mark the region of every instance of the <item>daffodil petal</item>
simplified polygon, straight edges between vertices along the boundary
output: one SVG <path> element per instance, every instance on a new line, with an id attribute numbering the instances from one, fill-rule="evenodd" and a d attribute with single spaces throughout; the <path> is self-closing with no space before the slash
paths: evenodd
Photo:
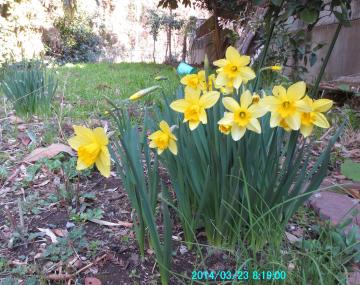
<path id="1" fill-rule="evenodd" d="M 260 124 L 258 120 L 254 118 L 250 120 L 247 126 L 247 130 L 248 129 L 255 132 L 260 134 L 261 132 L 261 128 Z"/>
<path id="2" fill-rule="evenodd" d="M 314 101 L 313 106 L 315 112 L 327 112 L 333 105 L 333 101 L 329 99 L 319 99 Z"/>
<path id="3" fill-rule="evenodd" d="M 240 107 L 237 101 L 234 99 L 230 97 L 227 97 L 222 99 L 222 102 L 225 107 L 225 108 L 234 113 L 238 112 L 237 111 Z"/>
<path id="4" fill-rule="evenodd" d="M 205 109 L 210 108 L 214 105 L 215 105 L 218 100 L 220 96 L 220 93 L 216 91 L 209 91 L 211 92 L 206 92 L 202 97 L 201 95 L 199 102 L 200 100 L 200 105 L 205 108 Z"/>
<path id="5" fill-rule="evenodd" d="M 236 124 L 233 124 L 231 130 L 231 135 L 234 141 L 237 141 L 241 139 L 244 135 L 246 131 L 246 129 L 245 127 L 241 127 Z"/>
<path id="6" fill-rule="evenodd" d="M 88 168 L 92 166 L 90 165 L 88 165 L 79 158 L 78 157 L 77 163 L 76 170 L 80 171 Z"/>
<path id="7" fill-rule="evenodd" d="M 187 108 L 189 107 L 190 103 L 184 99 L 180 99 L 175 101 L 170 104 L 170 108 L 174 110 L 175 111 L 179 112 L 184 113 Z"/>
<path id="8" fill-rule="evenodd" d="M 238 76 L 234 78 L 233 83 L 233 87 L 237 89 L 239 89 L 242 83 L 243 79 L 240 74 L 239 76 L 238 74 Z"/>
<path id="9" fill-rule="evenodd" d="M 149 139 L 152 140 L 156 139 L 156 138 L 162 134 L 162 131 L 158 130 L 159 131 L 156 131 L 148 136 Z"/>
<path id="10" fill-rule="evenodd" d="M 188 90 L 185 90 L 185 100 L 188 101 L 195 101 L 199 100 L 201 92 L 201 90 L 199 89 L 192 89 L 192 88 Z"/>
<path id="11" fill-rule="evenodd" d="M 296 106 L 298 111 L 308 113 L 306 112 L 311 112 L 312 110 L 312 106 L 308 104 L 305 100 L 300 100 L 295 102 L 295 106 Z"/>
<path id="12" fill-rule="evenodd" d="M 101 151 L 95 163 L 97 168 L 102 175 L 107 178 L 110 176 L 110 165 L 111 163 L 110 158 L 110 154 L 108 148 L 104 146 L 104 147 L 101 148 Z"/>
<path id="13" fill-rule="evenodd" d="M 95 138 L 98 143 L 99 144 L 103 146 L 104 145 L 108 145 L 108 138 L 103 128 L 99 127 L 93 130 L 93 133 Z"/>
<path id="14" fill-rule="evenodd" d="M 92 130 L 88 128 L 81 126 L 74 125 L 73 128 L 76 136 L 78 136 L 81 141 L 82 139 L 82 141 L 84 145 L 93 143 L 94 139 L 94 136 Z"/>
<path id="15" fill-rule="evenodd" d="M 324 114 L 318 112 L 316 113 L 315 114 L 315 119 L 313 123 L 317 126 L 323 128 L 329 128 L 330 126 L 330 125 Z"/>
<path id="16" fill-rule="evenodd" d="M 255 72 L 249 67 L 245 66 L 239 69 L 239 73 L 243 79 L 244 80 L 248 81 L 254 79 L 256 76 Z"/>
<path id="17" fill-rule="evenodd" d="M 249 90 L 245 90 L 247 91 L 243 92 L 240 98 L 240 104 L 242 108 L 248 108 L 252 102 L 252 96 L 250 91 Z"/>
<path id="18" fill-rule="evenodd" d="M 267 96 L 263 99 L 263 106 L 270 111 L 276 111 L 281 103 L 281 101 L 276 97 L 278 96 Z"/>
<path id="19" fill-rule="evenodd" d="M 178 151 L 176 142 L 174 140 L 170 140 L 169 143 L 169 150 L 175 155 L 177 155 Z"/>
<path id="20" fill-rule="evenodd" d="M 166 121 L 162 120 L 159 124 L 160 129 L 164 132 L 167 133 L 171 133 L 170 127 L 169 126 Z"/>
<path id="21" fill-rule="evenodd" d="M 268 111 L 268 109 L 262 104 L 255 104 L 257 105 L 253 105 L 248 108 L 252 115 L 252 117 L 257 118 L 264 116 Z"/>
<path id="22" fill-rule="evenodd" d="M 157 146 L 155 142 L 154 141 L 150 141 L 149 146 L 151 148 L 156 148 Z"/>
<path id="23" fill-rule="evenodd" d="M 213 65 L 220 67 L 223 67 L 227 65 L 228 63 L 229 62 L 225 59 L 219 59 L 221 60 L 217 60 L 213 62 Z"/>
<path id="24" fill-rule="evenodd" d="M 76 137 L 73 137 L 69 139 L 68 140 L 69 145 L 74 149 L 77 151 L 80 146 L 84 144 L 84 140 L 80 137 L 78 136 L 74 136 Z"/>
<path id="25" fill-rule="evenodd" d="M 199 119 L 200 117 L 200 121 L 203 123 L 201 124 L 207 124 L 207 115 L 205 109 L 201 109 Z"/>
<path id="26" fill-rule="evenodd" d="M 225 125 L 231 125 L 233 123 L 233 119 L 234 117 L 233 113 L 225 112 L 224 117 L 218 121 L 218 124 Z"/>
<path id="27" fill-rule="evenodd" d="M 276 85 L 278 86 L 274 86 L 272 90 L 272 94 L 277 97 L 285 97 L 286 95 L 286 89 L 282 86 L 280 85 Z M 267 96 L 266 98 L 271 98 L 271 96 Z"/>
<path id="28" fill-rule="evenodd" d="M 227 60 L 234 64 L 239 65 L 241 65 L 241 57 L 239 53 L 234 47 L 230 46 L 226 49 L 226 51 L 225 56 Z"/>
<path id="29" fill-rule="evenodd" d="M 287 93 L 287 94 L 291 100 L 295 101 L 299 100 L 305 96 L 306 88 L 306 84 L 304 81 L 300 81 L 293 84 L 288 88 Z"/>
<path id="30" fill-rule="evenodd" d="M 313 125 L 311 124 L 309 125 L 301 125 L 300 130 L 301 134 L 305 137 L 307 137 L 311 134 L 313 129 Z"/>
<path id="31" fill-rule="evenodd" d="M 197 122 L 193 121 L 189 121 L 189 127 L 191 131 L 195 130 L 198 126 L 200 122 L 201 121 L 195 121 Z"/>
<path id="32" fill-rule="evenodd" d="M 279 126 L 281 119 L 280 115 L 276 112 L 272 112 L 271 114 L 270 123 L 270 127 L 273 128 L 277 126 Z"/>
<path id="33" fill-rule="evenodd" d="M 159 148 L 157 150 L 158 155 L 161 155 L 162 154 L 164 150 Z"/>
<path id="34" fill-rule="evenodd" d="M 300 114 L 297 113 L 287 117 L 284 119 L 285 121 L 292 130 L 299 130 L 301 123 L 301 119 Z"/>
<path id="35" fill-rule="evenodd" d="M 217 75 L 215 83 L 217 86 L 226 86 L 229 80 L 229 79 L 224 72 L 221 72 Z"/>

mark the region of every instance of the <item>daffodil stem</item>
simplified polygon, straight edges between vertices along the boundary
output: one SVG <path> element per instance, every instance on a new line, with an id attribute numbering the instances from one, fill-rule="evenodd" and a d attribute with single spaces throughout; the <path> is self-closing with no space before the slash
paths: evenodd
<path id="1" fill-rule="evenodd" d="M 276 19 L 278 14 L 280 13 L 282 5 L 283 5 L 283 0 L 278 8 L 277 6 L 276 12 L 272 21 L 267 38 L 265 43 L 264 50 L 261 57 L 259 67 L 258 65 L 258 70 L 254 85 L 253 92 L 255 92 L 259 83 L 261 72 L 262 67 L 264 66 L 269 49 L 272 36 L 273 36 L 274 30 L 276 23 Z M 270 15 L 269 17 L 269 21 L 271 21 L 272 17 Z"/>
<path id="2" fill-rule="evenodd" d="M 342 27 L 342 23 L 339 23 L 337 27 L 331 43 L 328 50 L 325 58 L 322 65 L 311 93 L 311 97 L 314 98 L 316 97 L 319 87 L 321 80 L 323 76 L 330 57 L 331 55 L 336 42 L 339 34 Z"/>

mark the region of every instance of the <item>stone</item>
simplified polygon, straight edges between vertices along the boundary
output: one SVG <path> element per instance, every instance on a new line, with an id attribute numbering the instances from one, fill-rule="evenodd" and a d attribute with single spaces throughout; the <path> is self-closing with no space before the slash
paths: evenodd
<path id="1" fill-rule="evenodd" d="M 323 191 L 315 195 L 310 198 L 310 204 L 313 209 L 319 214 L 320 218 L 330 220 L 332 224 L 336 225 L 342 222 L 346 219 L 351 218 L 353 219 L 352 223 L 355 225 L 360 226 L 360 205 L 359 200 L 350 197 L 346 195 L 328 191 Z M 352 217 L 352 212 L 358 210 L 357 216 Z M 349 225 L 350 228 L 353 225 Z"/>

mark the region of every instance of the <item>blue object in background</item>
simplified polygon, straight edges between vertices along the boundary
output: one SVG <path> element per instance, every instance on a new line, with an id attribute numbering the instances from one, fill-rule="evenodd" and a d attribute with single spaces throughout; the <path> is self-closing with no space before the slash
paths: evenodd
<path id="1" fill-rule="evenodd" d="M 189 65 L 184 62 L 180 62 L 180 63 L 177 68 L 177 73 L 180 75 L 188 75 L 186 74 L 196 73 L 196 68 L 193 67 Z"/>

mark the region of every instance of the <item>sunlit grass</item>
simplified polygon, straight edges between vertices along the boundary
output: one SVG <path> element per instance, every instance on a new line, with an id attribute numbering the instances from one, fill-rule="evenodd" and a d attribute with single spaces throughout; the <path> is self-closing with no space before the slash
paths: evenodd
<path id="1" fill-rule="evenodd" d="M 119 102 L 123 99 L 127 98 L 135 92 L 141 89 L 156 85 L 160 85 L 166 90 L 166 94 L 174 94 L 179 82 L 177 75 L 172 67 L 164 65 L 141 63 L 121 63 L 117 64 L 105 63 L 90 64 L 82 63 L 80 64 L 69 64 L 57 68 L 59 80 L 59 90 L 60 94 L 64 94 L 65 111 L 65 115 L 74 118 L 84 119 L 105 111 L 107 106 L 104 96 L 108 97 L 115 102 Z M 154 78 L 159 75 L 167 77 L 169 80 L 157 81 Z M 157 91 L 151 96 L 159 96 L 161 91 Z"/>

